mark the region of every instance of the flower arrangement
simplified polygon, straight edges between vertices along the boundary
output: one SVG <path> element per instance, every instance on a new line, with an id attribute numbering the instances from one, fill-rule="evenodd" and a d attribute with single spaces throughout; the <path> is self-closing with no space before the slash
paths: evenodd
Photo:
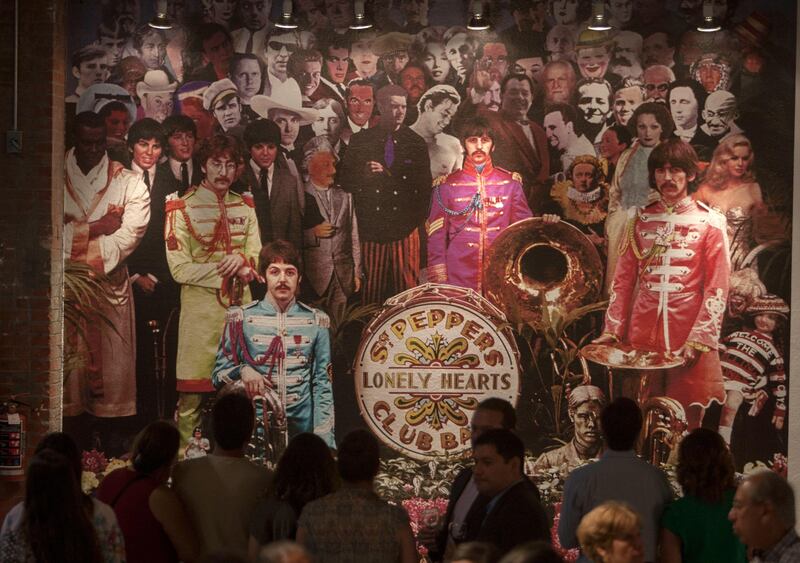
<path id="1" fill-rule="evenodd" d="M 130 460 L 122 458 L 115 458 L 107 459 L 104 453 L 94 449 L 82 452 L 82 466 L 81 485 L 82 489 L 85 494 L 92 494 L 96 489 L 104 477 L 117 469 L 130 466 L 131 464 Z"/>

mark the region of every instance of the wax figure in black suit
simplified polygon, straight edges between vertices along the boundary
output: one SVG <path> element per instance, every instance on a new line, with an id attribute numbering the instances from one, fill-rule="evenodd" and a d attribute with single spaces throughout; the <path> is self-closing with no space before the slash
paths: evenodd
<path id="1" fill-rule="evenodd" d="M 158 408 L 167 409 L 166 405 L 174 404 L 174 397 L 159 396 L 155 392 L 157 387 L 164 393 L 174 393 L 175 364 L 177 349 L 177 312 L 179 304 L 179 290 L 170 273 L 166 258 L 166 249 L 164 241 L 165 204 L 166 196 L 178 190 L 178 185 L 170 170 L 167 162 L 157 164 L 163 153 L 167 142 L 162 125 L 148 117 L 134 123 L 128 133 L 129 160 L 123 163 L 127 167 L 142 174 L 150 192 L 150 217 L 146 231 L 139 245 L 127 259 L 128 271 L 132 282 L 136 324 L 136 359 L 138 412 L 143 420 L 151 420 L 164 413 Z M 156 350 L 154 341 L 157 337 L 158 347 L 166 356 L 164 372 L 157 374 L 165 379 L 157 380 Z M 150 323 L 154 321 L 158 324 L 154 327 Z"/>
<path id="2" fill-rule="evenodd" d="M 366 278 L 362 294 L 365 303 L 381 303 L 387 298 L 416 285 L 419 277 L 421 248 L 418 228 L 426 219 L 430 197 L 432 180 L 427 145 L 423 139 L 403 123 L 405 118 L 407 93 L 401 86 L 389 85 L 377 91 L 378 106 L 381 113 L 380 126 L 360 131 L 352 136 L 337 178 L 343 190 L 352 193 L 360 230 L 363 264 Z"/>
<path id="3" fill-rule="evenodd" d="M 490 498 L 479 493 L 473 479 L 472 467 L 467 467 L 457 475 L 451 487 L 447 510 L 443 526 L 434 537 L 430 537 L 430 532 L 422 530 L 420 540 L 429 547 L 429 555 L 433 561 L 443 561 L 450 543 L 455 544 L 475 540 L 485 515 L 485 510 Z M 492 429 L 502 429 L 513 430 L 516 425 L 516 416 L 513 406 L 507 401 L 497 398 L 489 398 L 480 403 L 474 413 L 471 422 L 471 439 L 473 443 L 485 432 Z"/>
<path id="4" fill-rule="evenodd" d="M 538 488 L 524 475 L 524 446 L 520 438 L 510 430 L 495 429 L 484 432 L 474 443 L 472 456 L 475 463 L 473 473 L 475 482 L 480 493 L 491 498 L 486 507 L 485 514 L 475 541 L 490 543 L 496 546 L 501 555 L 529 541 L 541 540 L 549 542 L 550 538 L 548 518 L 541 504 Z"/>
<path id="5" fill-rule="evenodd" d="M 162 124 L 166 140 L 166 144 L 164 152 L 168 158 L 159 165 L 167 170 L 175 181 L 175 188 L 169 192 L 176 191 L 180 197 L 192 186 L 199 185 L 204 176 L 199 163 L 193 156 L 196 147 L 197 135 L 196 125 L 192 119 L 184 115 L 171 115 L 166 118 Z"/>
<path id="6" fill-rule="evenodd" d="M 290 241 L 298 250 L 302 249 L 303 220 L 301 203 L 298 198 L 297 179 L 290 171 L 289 167 L 280 163 L 283 157 L 280 153 L 280 129 L 276 123 L 267 119 L 259 119 L 246 126 L 243 138 L 249 152 L 245 164 L 244 171 L 239 181 L 252 194 L 259 226 L 262 244 L 279 239 Z M 266 287 L 258 282 L 252 282 L 251 287 L 254 299 L 261 299 L 265 295 Z"/>

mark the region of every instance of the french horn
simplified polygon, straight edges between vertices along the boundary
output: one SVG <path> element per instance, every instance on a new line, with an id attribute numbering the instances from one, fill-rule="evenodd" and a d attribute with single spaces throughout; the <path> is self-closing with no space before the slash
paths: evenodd
<path id="1" fill-rule="evenodd" d="M 547 223 L 537 217 L 516 222 L 500 233 L 490 248 L 484 271 L 484 286 L 488 299 L 501 309 L 512 323 L 529 323 L 537 330 L 542 330 L 547 323 L 543 323 L 543 307 L 552 315 L 557 310 L 564 312 L 596 301 L 601 297 L 603 265 L 599 254 L 593 243 L 577 228 L 565 222 Z"/>

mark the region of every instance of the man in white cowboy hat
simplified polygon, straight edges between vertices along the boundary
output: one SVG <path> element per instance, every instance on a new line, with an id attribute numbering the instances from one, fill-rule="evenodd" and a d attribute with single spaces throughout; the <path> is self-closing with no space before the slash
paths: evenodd
<path id="1" fill-rule="evenodd" d="M 163 122 L 166 117 L 172 113 L 173 105 L 173 101 L 172 96 L 177 87 L 177 82 L 169 82 L 169 78 L 163 70 L 149 70 L 145 75 L 143 80 L 137 84 L 136 89 L 137 94 L 141 101 L 141 106 L 145 113 L 145 117 L 149 117 L 160 123 Z"/>
<path id="2" fill-rule="evenodd" d="M 253 111 L 262 117 L 273 121 L 279 126 L 281 134 L 280 145 L 281 152 L 299 168 L 303 160 L 302 147 L 307 138 L 298 140 L 301 126 L 312 124 L 316 119 L 318 111 L 302 107 L 302 99 L 299 89 L 296 94 L 280 98 L 257 95 L 251 99 L 251 107 Z"/>
<path id="3" fill-rule="evenodd" d="M 206 111 L 212 113 L 218 125 L 222 132 L 241 136 L 242 122 L 241 102 L 238 91 L 234 83 L 228 77 L 212 83 L 203 94 L 203 106 Z"/>

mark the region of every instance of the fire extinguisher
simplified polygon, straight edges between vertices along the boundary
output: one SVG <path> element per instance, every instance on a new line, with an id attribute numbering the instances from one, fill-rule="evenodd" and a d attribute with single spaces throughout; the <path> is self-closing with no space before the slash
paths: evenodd
<path id="1" fill-rule="evenodd" d="M 0 477 L 6 480 L 24 480 L 24 458 L 26 446 L 27 420 L 25 415 L 19 411 L 19 407 L 25 404 L 12 399 L 0 402 Z"/>

